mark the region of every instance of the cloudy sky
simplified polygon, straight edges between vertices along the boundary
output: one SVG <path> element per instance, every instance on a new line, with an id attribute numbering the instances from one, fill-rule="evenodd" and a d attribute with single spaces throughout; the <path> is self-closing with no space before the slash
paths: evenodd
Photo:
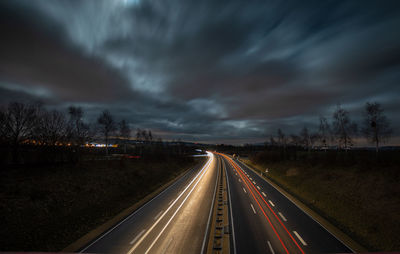
<path id="1" fill-rule="evenodd" d="M 280 127 L 287 133 L 298 133 L 303 125 L 315 130 L 320 115 L 330 118 L 337 104 L 341 104 L 355 120 L 360 120 L 364 104 L 368 101 L 376 101 L 382 104 L 391 121 L 396 136 L 400 135 L 400 5 L 398 1 L 301 1 L 265 0 L 261 1 L 123 0 L 50 1 L 46 0 L 5 0 L 0 2 L 0 102 L 39 100 L 49 107 L 63 109 L 74 103 L 85 108 L 88 120 L 93 120 L 102 109 L 109 109 L 117 119 L 127 119 L 133 128 L 148 128 L 165 139 L 180 138 L 191 141 L 236 143 L 263 142 Z"/>

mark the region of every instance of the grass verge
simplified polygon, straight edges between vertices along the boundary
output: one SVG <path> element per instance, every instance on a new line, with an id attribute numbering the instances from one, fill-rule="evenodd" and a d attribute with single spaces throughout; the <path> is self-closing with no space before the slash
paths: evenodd
<path id="1" fill-rule="evenodd" d="M 0 184 L 0 222 L 2 226 L 0 232 L 0 241 L 1 251 L 59 251 L 100 225 L 109 220 L 131 205 L 136 203 L 168 182 L 175 178 L 185 170 L 197 163 L 191 160 L 171 159 L 166 162 L 131 161 L 133 160 L 83 162 L 78 165 L 51 166 L 38 168 L 2 170 Z"/>

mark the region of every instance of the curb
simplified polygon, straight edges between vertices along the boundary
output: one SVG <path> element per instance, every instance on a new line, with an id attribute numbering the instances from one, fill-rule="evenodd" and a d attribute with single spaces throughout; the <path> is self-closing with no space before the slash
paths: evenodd
<path id="1" fill-rule="evenodd" d="M 355 241 L 345 233 L 331 223 L 327 220 L 300 201 L 281 187 L 271 180 L 262 176 L 259 172 L 250 165 L 242 160 L 238 160 L 254 172 L 264 180 L 272 186 L 287 198 L 305 213 L 324 228 L 331 234 L 355 253 L 364 253 L 369 251 L 364 247 Z"/>
<path id="2" fill-rule="evenodd" d="M 182 172 L 177 176 L 158 188 L 154 191 L 143 198 L 131 206 L 125 209 L 121 212 L 111 219 L 107 221 L 93 230 L 87 233 L 83 236 L 63 249 L 62 248 L 61 252 L 78 252 L 86 246 L 106 232 L 110 229 L 115 225 L 126 218 L 131 214 L 162 192 L 179 179 L 189 172 L 189 170 L 193 169 L 201 163 L 197 163 L 197 164 L 187 169 Z"/>

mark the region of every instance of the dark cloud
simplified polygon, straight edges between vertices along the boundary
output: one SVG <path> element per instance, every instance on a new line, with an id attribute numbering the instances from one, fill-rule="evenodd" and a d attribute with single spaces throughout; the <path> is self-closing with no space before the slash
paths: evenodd
<path id="1" fill-rule="evenodd" d="M 11 93 L 49 100 L 53 97 L 61 99 L 60 107 L 72 102 L 78 102 L 87 107 L 89 118 L 106 106 L 120 118 L 126 118 L 139 127 L 151 128 L 168 138 L 181 138 L 199 141 L 232 142 L 261 141 L 280 126 L 287 132 L 297 132 L 300 125 L 315 127 L 319 114 L 329 116 L 338 102 L 359 116 L 366 101 L 380 101 L 386 108 L 395 128 L 400 127 L 398 100 L 400 75 L 400 36 L 397 31 L 400 24 L 400 10 L 398 1 L 253 1 L 184 1 L 180 0 L 166 1 L 141 0 L 133 1 L 38 1 L 1 2 L 1 30 L 4 35 L 0 47 L 0 82 L 2 96 Z"/>
<path id="2" fill-rule="evenodd" d="M 119 99 L 127 99 L 132 93 L 127 80 L 116 69 L 104 64 L 100 58 L 86 55 L 71 43 L 62 25 L 54 19 L 46 16 L 39 10 L 21 5 L 17 8 L 6 4 L 1 8 L 0 19 L 0 29 L 4 35 L 1 42 L 0 51 L 0 82 L 13 83 L 24 85 L 28 89 L 34 89 L 39 88 L 47 90 L 51 95 L 63 100 L 78 101 L 107 101 Z"/>

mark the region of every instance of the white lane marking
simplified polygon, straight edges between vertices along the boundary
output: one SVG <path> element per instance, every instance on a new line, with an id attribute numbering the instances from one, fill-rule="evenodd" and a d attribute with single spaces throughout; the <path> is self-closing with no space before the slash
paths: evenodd
<path id="1" fill-rule="evenodd" d="M 169 205 L 175 200 L 171 200 L 168 204 Z"/>
<path id="2" fill-rule="evenodd" d="M 144 234 L 146 230 L 143 230 L 129 243 L 132 244 L 135 242 L 136 242 L 136 240 Z"/>
<path id="3" fill-rule="evenodd" d="M 267 241 L 269 248 L 272 254 L 275 254 L 274 249 L 273 249 L 271 244 L 270 241 Z"/>
<path id="4" fill-rule="evenodd" d="M 260 190 L 260 188 L 261 187 L 257 186 L 257 189 Z"/>
<path id="5" fill-rule="evenodd" d="M 238 179 L 240 183 L 241 181 L 240 177 L 239 179 Z"/>
<path id="6" fill-rule="evenodd" d="M 162 229 L 149 247 L 146 251 L 145 254 L 149 253 L 149 252 L 158 240 L 162 234 L 169 225 L 179 211 L 182 206 L 184 205 L 186 201 L 198 184 L 202 179 L 202 178 L 208 170 L 207 170 L 205 171 L 204 171 L 195 184 L 186 196 L 182 202 L 170 218 Z M 131 251 L 127 254 L 131 254 L 132 253 Z M 144 237 L 140 239 L 143 240 L 144 238 Z M 136 244 L 136 248 L 138 245 L 139 244 Z M 135 249 L 133 248 L 132 248 L 133 250 Z M 155 226 L 154 224 L 153 227 Z"/>
<path id="7" fill-rule="evenodd" d="M 270 204 L 274 207 L 275 206 L 273 202 L 270 200 L 268 200 Z"/>
<path id="8" fill-rule="evenodd" d="M 175 200 L 160 217 L 144 235 L 140 240 L 136 242 L 136 243 L 128 252 L 128 254 L 131 254 L 138 246 L 144 239 L 160 221 L 168 212 L 174 205 L 188 188 L 192 185 L 193 182 L 197 180 L 197 182 L 183 201 L 183 203 L 178 207 L 176 211 L 178 211 L 184 202 L 188 197 L 193 190 L 194 188 L 202 178 L 209 167 L 214 158 L 213 155 L 203 167 L 199 173 L 194 177 L 184 190 Z"/>
<path id="9" fill-rule="evenodd" d="M 287 220 L 281 212 L 278 212 L 278 213 L 282 219 L 286 222 Z"/>
<path id="10" fill-rule="evenodd" d="M 255 215 L 256 213 L 256 212 L 253 205 L 251 204 L 250 204 L 252 209 L 254 213 Z"/>
<path id="11" fill-rule="evenodd" d="M 262 194 L 265 198 L 266 196 L 266 195 L 263 191 Z"/>
<path id="12" fill-rule="evenodd" d="M 307 246 L 307 244 L 296 231 L 293 231 L 293 232 L 296 236 L 301 242 L 304 246 Z"/>
<path id="13" fill-rule="evenodd" d="M 256 186 L 256 182 L 254 181 L 253 182 Z"/>
<path id="14" fill-rule="evenodd" d="M 248 179 L 253 180 L 251 177 Z"/>
<path id="15" fill-rule="evenodd" d="M 160 215 L 162 214 L 163 210 L 161 210 L 154 218 L 154 220 L 157 220 Z"/>
<path id="16" fill-rule="evenodd" d="M 246 194 L 247 192 L 244 187 L 243 190 Z"/>

